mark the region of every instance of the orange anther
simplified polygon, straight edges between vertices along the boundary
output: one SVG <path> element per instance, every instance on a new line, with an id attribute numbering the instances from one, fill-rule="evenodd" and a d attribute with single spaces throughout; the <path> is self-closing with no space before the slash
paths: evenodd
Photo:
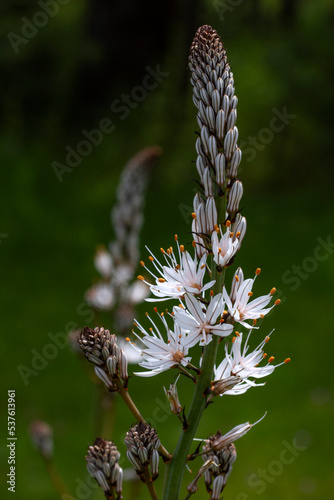
<path id="1" fill-rule="evenodd" d="M 235 279 L 238 283 L 239 282 L 239 278 L 237 274 L 235 277 Z"/>
<path id="2" fill-rule="evenodd" d="M 270 338 L 268 335 L 265 339 L 265 343 L 268 343 L 270 339 Z"/>
<path id="3" fill-rule="evenodd" d="M 236 339 L 235 335 L 232 339 L 232 343 L 234 343 Z"/>
<path id="4" fill-rule="evenodd" d="M 139 276 L 138 274 L 137 279 L 144 281 L 144 277 L 140 275 Z"/>
<path id="5" fill-rule="evenodd" d="M 149 259 L 152 263 L 154 260 L 155 259 L 151 256 L 149 256 Z"/>
<path id="6" fill-rule="evenodd" d="M 128 337 L 127 337 L 124 339 L 128 342 L 130 342 L 130 338 Z"/>
<path id="7" fill-rule="evenodd" d="M 195 248 L 196 246 L 196 241 L 193 240 L 192 243 L 192 247 Z"/>
<path id="8" fill-rule="evenodd" d="M 140 261 L 140 265 L 143 267 L 145 267 L 145 265 L 144 261 Z"/>
<path id="9" fill-rule="evenodd" d="M 285 365 L 286 364 L 290 362 L 291 360 L 291 358 L 288 358 L 284 360 Z"/>
<path id="10" fill-rule="evenodd" d="M 268 360 L 268 363 L 270 363 L 274 361 L 275 357 L 271 356 Z"/>
<path id="11" fill-rule="evenodd" d="M 161 278 L 160 278 L 157 280 L 161 283 L 164 283 L 165 281 L 165 279 Z"/>
<path id="12" fill-rule="evenodd" d="M 179 240 L 178 239 L 178 235 L 176 233 L 174 237 L 175 241 Z"/>
<path id="13" fill-rule="evenodd" d="M 184 245 L 180 245 L 180 251 L 183 252 L 184 252 Z"/>
<path id="14" fill-rule="evenodd" d="M 194 212 L 191 214 L 193 219 L 196 219 L 196 213 Z"/>
<path id="15" fill-rule="evenodd" d="M 158 313 L 158 311 L 157 307 L 154 307 L 154 312 L 157 313 Z"/>
<path id="16" fill-rule="evenodd" d="M 255 272 L 256 275 L 258 276 L 261 272 L 261 268 L 257 268 Z"/>
<path id="17" fill-rule="evenodd" d="M 226 224 L 226 226 L 228 229 L 231 225 L 231 221 L 227 220 L 225 226 Z"/>
<path id="18" fill-rule="evenodd" d="M 249 297 L 253 296 L 253 292 L 249 292 L 248 295 Z"/>
<path id="19" fill-rule="evenodd" d="M 280 298 L 279 300 L 278 298 L 275 302 L 275 304 L 276 306 L 280 304 L 281 302 Z"/>
<path id="20" fill-rule="evenodd" d="M 267 353 L 263 353 L 263 357 L 264 359 L 267 358 Z"/>
<path id="21" fill-rule="evenodd" d="M 271 296 L 272 295 L 276 292 L 276 288 L 274 287 L 273 287 L 270 292 Z"/>

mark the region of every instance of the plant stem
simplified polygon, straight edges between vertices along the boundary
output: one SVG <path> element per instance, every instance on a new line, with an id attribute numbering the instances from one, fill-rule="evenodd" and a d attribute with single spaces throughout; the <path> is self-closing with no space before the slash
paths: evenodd
<path id="1" fill-rule="evenodd" d="M 196 432 L 204 410 L 206 402 L 204 394 L 205 390 L 209 387 L 212 377 L 213 368 L 217 353 L 219 338 L 215 335 L 210 344 L 205 348 L 203 358 L 203 371 L 198 380 L 194 393 L 193 398 L 187 419 L 188 427 L 183 432 L 180 437 L 171 462 L 167 466 L 165 479 L 163 500 L 174 500 L 178 499 L 189 450 Z"/>
<path id="2" fill-rule="evenodd" d="M 66 495 L 71 498 L 71 495 L 62 478 L 53 460 L 44 460 L 49 477 L 54 488 L 61 498 L 62 498 Z"/>
<path id="3" fill-rule="evenodd" d="M 146 484 L 150 495 L 152 499 L 153 500 L 158 500 L 158 498 L 152 481 L 150 475 L 148 468 L 145 468 L 144 479 L 145 477 L 145 484 Z"/>

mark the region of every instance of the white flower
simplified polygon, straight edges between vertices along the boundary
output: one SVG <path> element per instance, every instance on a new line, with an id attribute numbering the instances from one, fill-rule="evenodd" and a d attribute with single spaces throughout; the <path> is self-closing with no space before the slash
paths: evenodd
<path id="1" fill-rule="evenodd" d="M 146 377 L 150 377 L 174 367 L 183 366 L 187 366 L 191 359 L 190 357 L 186 357 L 188 353 L 188 348 L 183 345 L 182 341 L 184 334 L 180 328 L 175 324 L 174 332 L 170 330 L 164 317 L 159 315 L 162 321 L 163 326 L 167 334 L 167 340 L 164 339 L 159 330 L 151 318 L 147 315 L 153 326 L 148 333 L 138 322 L 134 323 L 145 336 L 141 337 L 134 332 L 135 336 L 147 347 L 143 349 L 132 343 L 132 346 L 140 353 L 144 360 L 138 365 L 149 370 L 148 372 L 136 372 L 135 375 Z"/>
<path id="2" fill-rule="evenodd" d="M 125 290 L 124 295 L 124 300 L 132 305 L 134 305 L 142 303 L 147 297 L 149 293 L 149 291 L 147 287 L 143 282 L 137 280 L 130 284 L 129 287 Z"/>
<path id="3" fill-rule="evenodd" d="M 235 300 L 232 301 L 224 286 L 223 293 L 223 297 L 228 309 L 228 312 L 235 322 L 237 322 L 249 329 L 254 328 L 245 321 L 249 319 L 254 320 L 259 318 L 263 318 L 274 306 L 279 304 L 281 300 L 277 300 L 273 306 L 266 308 L 276 290 L 274 287 L 269 294 L 261 296 L 249 302 L 249 299 L 253 296 L 252 288 L 256 278 L 256 275 L 254 279 L 240 280 L 238 282 L 238 286 L 234 288 L 234 292 Z M 260 270 L 256 272 L 259 274 Z"/>
<path id="4" fill-rule="evenodd" d="M 95 255 L 94 259 L 94 263 L 95 267 L 100 274 L 103 278 L 108 278 L 111 276 L 113 264 L 113 260 L 111 254 L 103 247 L 99 247 Z"/>
<path id="5" fill-rule="evenodd" d="M 221 237 L 219 241 L 217 231 L 212 232 L 211 242 L 213 255 L 213 258 L 217 265 L 223 267 L 227 265 L 233 257 L 239 248 L 239 240 L 237 236 L 230 230 L 230 224 L 226 226 L 226 231 L 223 235 L 221 228 L 220 229 L 220 233 Z"/>
<path id="6" fill-rule="evenodd" d="M 211 301 L 207 309 L 203 311 L 203 305 L 192 295 L 186 295 L 185 299 L 187 310 L 185 310 L 181 307 L 174 307 L 175 317 L 175 321 L 177 325 L 187 332 L 187 334 L 181 341 L 183 345 L 189 348 L 200 342 L 201 345 L 206 345 L 211 342 L 213 334 L 218 335 L 223 337 L 228 335 L 233 331 L 233 326 L 222 322 L 216 323 L 218 318 L 222 315 L 224 306 L 222 298 L 222 294 L 217 294 Z"/>
<path id="7" fill-rule="evenodd" d="M 101 310 L 108 310 L 114 305 L 115 301 L 115 296 L 112 288 L 110 284 L 101 282 L 88 289 L 85 295 L 86 300 L 88 305 L 96 309 Z"/>
<path id="8" fill-rule="evenodd" d="M 255 386 L 264 385 L 264 383 L 260 384 L 256 384 L 252 379 L 262 378 L 271 374 L 277 366 L 289 362 L 289 358 L 278 365 L 272 365 L 273 357 L 270 357 L 267 364 L 263 366 L 258 366 L 267 356 L 263 349 L 270 339 L 269 335 L 262 341 L 254 351 L 248 353 L 249 349 L 248 341 L 250 336 L 250 332 L 242 348 L 242 332 L 232 339 L 231 351 L 228 353 L 228 345 L 225 346 L 225 352 L 226 356 L 220 365 L 214 369 L 215 380 L 212 384 L 212 390 L 221 395 L 225 394 L 232 395 L 237 395 L 246 392 L 250 387 Z M 229 389 L 224 390 L 227 385 L 232 378 L 235 378 L 235 386 Z M 223 390 L 220 392 L 220 387 Z"/>
<path id="9" fill-rule="evenodd" d="M 149 258 L 153 264 L 159 276 L 157 276 L 144 266 L 146 265 L 142 262 L 141 263 L 155 279 L 156 284 L 151 284 L 145 281 L 142 276 L 137 277 L 150 286 L 151 291 L 158 299 L 153 298 L 147 299 L 148 301 L 165 300 L 165 299 L 182 298 L 186 292 L 195 294 L 199 294 L 212 287 L 215 281 L 211 281 L 203 286 L 203 280 L 205 275 L 207 254 L 203 256 L 198 263 L 196 252 L 193 260 L 188 252 L 184 250 L 184 246 L 179 244 L 176 236 L 178 251 L 178 261 L 171 246 L 167 251 L 161 250 L 165 259 L 166 265 L 162 265 L 157 261 L 152 253 Z"/>

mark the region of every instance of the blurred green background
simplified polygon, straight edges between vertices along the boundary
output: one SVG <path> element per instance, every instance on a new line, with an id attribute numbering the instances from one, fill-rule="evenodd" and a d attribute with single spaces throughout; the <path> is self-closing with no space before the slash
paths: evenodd
<path id="1" fill-rule="evenodd" d="M 267 410 L 268 416 L 237 443 L 238 458 L 223 497 L 230 500 L 329 499 L 334 493 L 332 425 L 334 405 L 332 361 L 332 326 L 334 261 L 332 241 L 333 233 L 333 84 L 334 6 L 331 0 L 289 0 L 163 1 L 61 0 L 47 17 L 39 15 L 46 1 L 8 0 L 1 3 L 0 92 L 1 217 L 0 258 L 2 292 L 2 325 L 1 430 L 6 438 L 6 390 L 15 388 L 17 401 L 17 499 L 59 499 L 52 487 L 41 459 L 30 444 L 27 428 L 32 419 L 44 419 L 54 427 L 56 462 L 74 498 L 103 498 L 101 491 L 77 490 L 87 479 L 84 458 L 88 445 L 94 441 L 94 387 L 76 356 L 66 347 L 24 383 L 17 369 L 20 364 L 31 369 L 34 352 L 42 353 L 50 335 L 72 327 L 95 324 L 87 308 L 78 310 L 94 276 L 93 256 L 97 243 L 107 243 L 113 237 L 109 217 L 120 172 L 127 160 L 141 148 L 158 143 L 165 151 L 148 187 L 141 242 L 154 250 L 172 243 L 176 231 L 184 242 L 189 241 L 189 216 L 197 175 L 194 167 L 196 122 L 187 67 L 188 50 L 195 31 L 201 24 L 211 24 L 223 38 L 234 73 L 239 101 L 237 122 L 244 157 L 240 176 L 244 184 L 244 208 L 249 227 L 237 262 L 249 277 L 259 265 L 263 271 L 254 293 L 263 294 L 275 284 L 283 303 L 262 325 L 260 339 L 275 327 L 270 347 L 277 361 L 290 356 L 293 362 L 275 371 L 264 386 L 237 397 L 223 397 L 207 410 L 197 435 L 204 437 L 221 429 L 224 433 L 239 423 L 257 420 Z M 176 419 L 156 409 L 165 404 L 162 386 L 170 383 L 170 373 L 152 379 L 131 379 L 131 391 L 145 417 L 156 424 L 160 437 L 170 451 L 174 449 L 180 425 Z M 71 171 L 63 173 L 61 183 L 52 166 L 55 161 L 64 164 L 67 145 L 75 150 L 84 136 L 82 131 L 96 129 L 103 118 L 110 118 L 116 128 Z M 115 108 L 115 101 L 142 84 L 148 68 L 157 68 L 168 75 L 139 102 L 132 100 L 124 115 Z M 119 401 L 115 431 L 111 437 L 124 454 L 123 435 L 134 421 Z M 288 465 L 280 462 L 281 450 L 293 442 L 303 449 Z M 280 131 L 272 131 L 273 117 L 285 111 L 289 115 Z M 143 486 L 135 494 L 125 487 L 124 499 L 149 497 Z M 181 398 L 189 406 L 190 381 L 180 388 Z M 1 447 L 1 462 L 7 475 L 7 448 Z M 255 472 L 263 477 L 261 487 L 248 479 Z M 11 497 L 3 480 L 1 498 Z M 208 498 L 202 483 L 198 498 Z M 147 304 L 137 314 L 141 319 Z M 156 487 L 161 491 L 162 477 Z"/>

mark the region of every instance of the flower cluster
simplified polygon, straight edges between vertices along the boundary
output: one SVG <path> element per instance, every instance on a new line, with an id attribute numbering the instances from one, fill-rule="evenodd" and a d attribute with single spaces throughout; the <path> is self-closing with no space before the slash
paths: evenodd
<path id="1" fill-rule="evenodd" d="M 78 340 L 80 346 L 86 358 L 95 365 L 94 369 L 96 374 L 105 384 L 109 391 L 117 391 L 117 387 L 115 384 L 115 379 L 120 378 L 124 381 L 128 380 L 127 363 L 127 358 L 125 352 L 117 346 L 117 337 L 105 329 L 96 327 L 94 330 L 86 326 L 80 333 Z"/>
<path id="2" fill-rule="evenodd" d="M 100 438 L 96 438 L 94 445 L 89 447 L 86 458 L 88 472 L 98 483 L 105 493 L 106 498 L 115 498 L 112 492 L 116 491 L 117 499 L 122 499 L 122 487 L 123 471 L 119 464 L 120 454 L 112 441 L 106 441 Z"/>
<path id="3" fill-rule="evenodd" d="M 178 372 L 168 391 L 164 388 L 172 412 L 182 423 L 183 430 L 173 456 L 162 445 L 155 429 L 145 421 L 128 392 L 127 356 L 117 343 L 116 336 L 103 328 L 84 328 L 80 333 L 79 344 L 87 359 L 95 365 L 95 372 L 111 392 L 118 391 L 137 422 L 126 435 L 127 456 L 140 478 L 147 485 L 152 499 L 157 497 L 152 483 L 158 476 L 159 455 L 169 463 L 163 500 L 178 499 L 187 460 L 203 455 L 204 462 L 188 487 L 188 498 L 198 490 L 197 482 L 203 475 L 211 500 L 219 500 L 236 459 L 235 441 L 248 432 L 254 424 L 248 422 L 237 426 L 223 436 L 221 431 L 205 440 L 202 450 L 189 455 L 191 443 L 195 438 L 200 418 L 212 399 L 224 395 L 241 395 L 253 387 L 265 385 L 256 381 L 273 373 L 276 367 L 289 362 L 289 358 L 278 364 L 264 350 L 270 339 L 270 333 L 254 348 L 250 348 L 260 322 L 281 300 L 274 300 L 275 288 L 263 295 L 254 298 L 255 283 L 262 270 L 257 267 L 254 278 L 245 278 L 241 267 L 237 267 L 228 287 L 226 276 L 237 259 L 247 230 L 247 222 L 240 205 L 244 188 L 238 176 L 242 155 L 238 143 L 239 133 L 236 125 L 238 99 L 235 93 L 234 79 L 223 44 L 215 30 L 206 25 L 198 29 L 191 47 L 189 61 L 194 103 L 197 109 L 198 137 L 196 143 L 196 166 L 200 178 L 198 192 L 194 195 L 191 234 L 188 251 L 175 234 L 173 246 L 163 250 L 159 259 L 148 247 L 148 263 L 140 261 L 143 270 L 136 285 L 131 283 L 138 256 L 138 234 L 141 223 L 141 206 L 147 166 L 159 153 L 153 148 L 135 158 L 125 170 L 118 192 L 118 203 L 112 213 L 116 237 L 109 250 L 99 250 L 94 263 L 104 280 L 88 292 L 88 301 L 98 309 L 110 309 L 118 299 L 118 326 L 122 336 L 128 327 L 129 314 L 137 300 L 146 298 L 147 303 L 168 301 L 169 308 L 160 312 L 154 307 L 154 316 L 147 312 L 144 321 L 135 320 L 131 338 L 126 339 L 140 358 L 139 365 L 142 369 L 133 374 L 142 377 L 153 377 L 174 368 Z M 111 494 L 114 487 L 120 495 L 121 473 L 117 464 L 119 455 L 112 445 L 100 440 L 90 450 L 88 458 L 89 470 L 106 493 Z M 185 412 L 186 405 L 181 405 L 176 386 L 181 374 L 195 381 L 189 412 Z"/>
<path id="4" fill-rule="evenodd" d="M 159 454 L 158 450 L 160 446 L 160 441 L 154 428 L 153 428 L 148 424 L 141 422 L 133 427 L 128 431 L 124 440 L 127 450 L 127 457 L 134 467 L 138 475 L 142 478 L 149 464 L 151 469 L 152 480 L 155 480 L 158 476 Z"/>

